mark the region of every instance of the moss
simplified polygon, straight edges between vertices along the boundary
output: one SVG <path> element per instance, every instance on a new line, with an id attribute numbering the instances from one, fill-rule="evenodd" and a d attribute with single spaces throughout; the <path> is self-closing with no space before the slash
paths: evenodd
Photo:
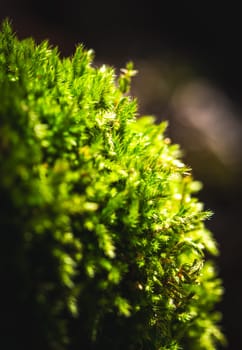
<path id="1" fill-rule="evenodd" d="M 93 53 L 79 44 L 73 57 L 61 59 L 56 48 L 51 48 L 46 41 L 37 46 L 32 39 L 19 41 L 13 33 L 10 24 L 4 21 L 0 37 L 0 164 L 1 277 L 4 295 L 1 302 L 4 322 L 4 335 L 1 341 L 13 350 L 20 344 L 26 349 L 80 349 L 213 350 L 223 337 L 217 325 L 220 316 L 214 310 L 214 304 L 220 300 L 222 288 L 210 257 L 219 253 L 212 235 L 203 224 L 210 215 L 196 197 L 201 184 L 192 178 L 191 170 L 182 163 L 180 149 L 165 136 L 166 122 L 156 125 L 152 117 L 137 118 L 137 102 L 128 95 L 130 80 L 135 73 L 131 63 L 116 77 L 112 68 L 105 66 L 96 69 L 92 64 Z"/>

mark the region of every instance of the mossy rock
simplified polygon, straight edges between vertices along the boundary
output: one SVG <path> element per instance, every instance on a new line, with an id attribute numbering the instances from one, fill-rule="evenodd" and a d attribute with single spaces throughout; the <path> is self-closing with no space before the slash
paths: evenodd
<path id="1" fill-rule="evenodd" d="M 107 66 L 95 67 L 92 63 L 94 53 L 79 45 L 72 58 L 60 58 L 57 49 L 44 42 L 38 45 L 31 39 L 19 41 L 13 33 L 10 24 L 5 20 L 0 36 L 0 157 L 1 287 L 4 295 L 1 299 L 1 307 L 4 323 L 0 344 L 5 349 L 15 349 L 21 345 L 24 349 L 59 350 L 65 349 L 190 350 L 213 350 L 223 337 L 217 325 L 220 315 L 214 311 L 215 303 L 220 300 L 222 288 L 210 257 L 219 253 L 212 235 L 203 224 L 210 214 L 204 210 L 196 195 L 201 183 L 193 180 L 191 170 L 182 163 L 180 149 L 165 136 L 166 123 L 156 124 L 153 117 L 137 117 L 137 102 L 128 94 L 130 81 L 135 72 L 130 62 L 117 78 L 113 69 Z"/>

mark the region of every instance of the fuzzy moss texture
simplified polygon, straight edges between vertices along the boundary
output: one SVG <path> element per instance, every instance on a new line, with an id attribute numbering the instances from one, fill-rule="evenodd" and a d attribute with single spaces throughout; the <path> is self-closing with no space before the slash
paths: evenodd
<path id="1" fill-rule="evenodd" d="M 111 67 L 96 68 L 92 65 L 93 53 L 78 45 L 74 57 L 61 59 L 56 48 L 51 48 L 46 41 L 37 46 L 32 39 L 19 41 L 13 33 L 9 21 L 4 21 L 0 37 L 0 210 L 1 238 L 0 246 L 1 289 L 5 296 L 1 298 L 1 313 L 4 325 L 0 341 L 2 349 L 16 349 L 20 346 L 25 349 L 58 350 L 96 349 L 159 350 L 214 350 L 223 337 L 217 325 L 220 315 L 214 311 L 214 304 L 221 299 L 222 287 L 209 257 L 218 253 L 213 237 L 203 224 L 209 215 L 195 196 L 201 185 L 193 179 L 190 170 L 181 161 L 179 147 L 164 136 L 166 122 L 156 126 L 152 117 L 137 118 L 137 102 L 128 95 L 130 79 L 135 72 L 129 63 L 118 78 Z"/>

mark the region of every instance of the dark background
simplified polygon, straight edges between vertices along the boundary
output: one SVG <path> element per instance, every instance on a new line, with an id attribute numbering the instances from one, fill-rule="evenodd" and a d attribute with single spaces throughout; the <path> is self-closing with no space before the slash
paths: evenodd
<path id="1" fill-rule="evenodd" d="M 76 43 L 82 42 L 88 48 L 93 48 L 96 53 L 95 64 L 105 63 L 115 66 L 119 70 L 130 58 L 134 61 L 140 73 L 134 80 L 132 93 L 139 98 L 139 112 L 156 114 L 158 120 L 169 119 L 170 126 L 168 132 L 174 141 L 180 143 L 185 152 L 186 162 L 192 166 L 196 178 L 201 180 L 205 186 L 199 197 L 215 214 L 212 220 L 208 222 L 208 227 L 212 229 L 220 247 L 221 254 L 217 261 L 219 273 L 224 281 L 225 293 L 223 301 L 219 307 L 223 314 L 222 327 L 228 339 L 228 349 L 242 349 L 242 328 L 241 324 L 242 306 L 242 274 L 241 251 L 242 246 L 241 215 L 242 188 L 241 184 L 242 162 L 241 153 L 242 79 L 242 54 L 241 45 L 242 23 L 239 8 L 229 4 L 206 5 L 202 2 L 194 2 L 157 1 L 151 0 L 143 4 L 139 1 L 126 0 L 120 1 L 74 0 L 62 1 L 0 0 L 0 20 L 9 17 L 19 38 L 33 36 L 37 42 L 47 38 L 53 46 L 58 45 L 62 55 L 70 55 L 74 52 Z"/>

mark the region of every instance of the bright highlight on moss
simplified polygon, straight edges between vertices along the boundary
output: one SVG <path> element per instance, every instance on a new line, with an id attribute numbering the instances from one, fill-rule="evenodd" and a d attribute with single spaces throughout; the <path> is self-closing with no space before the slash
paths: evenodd
<path id="1" fill-rule="evenodd" d="M 136 73 L 131 63 L 116 77 L 112 68 L 105 66 L 98 68 L 92 66 L 93 52 L 78 46 L 72 58 L 59 59 L 58 51 L 46 42 L 36 45 L 32 39 L 19 41 L 13 33 L 10 24 L 5 20 L 0 36 L 0 167 L 1 276 L 4 296 L 3 301 L 4 335 L 0 341 L 7 344 L 9 349 L 16 349 L 20 343 L 24 349 L 59 350 L 67 349 L 188 350 L 215 350 L 217 343 L 225 341 L 218 327 L 220 316 L 213 308 L 222 295 L 222 287 L 210 258 L 219 252 L 210 232 L 204 227 L 204 222 L 210 215 L 195 196 L 201 185 L 192 178 L 191 171 L 181 160 L 179 147 L 164 136 L 166 122 L 156 126 L 152 117 L 137 118 L 137 103 L 127 94 L 132 76 Z"/>

